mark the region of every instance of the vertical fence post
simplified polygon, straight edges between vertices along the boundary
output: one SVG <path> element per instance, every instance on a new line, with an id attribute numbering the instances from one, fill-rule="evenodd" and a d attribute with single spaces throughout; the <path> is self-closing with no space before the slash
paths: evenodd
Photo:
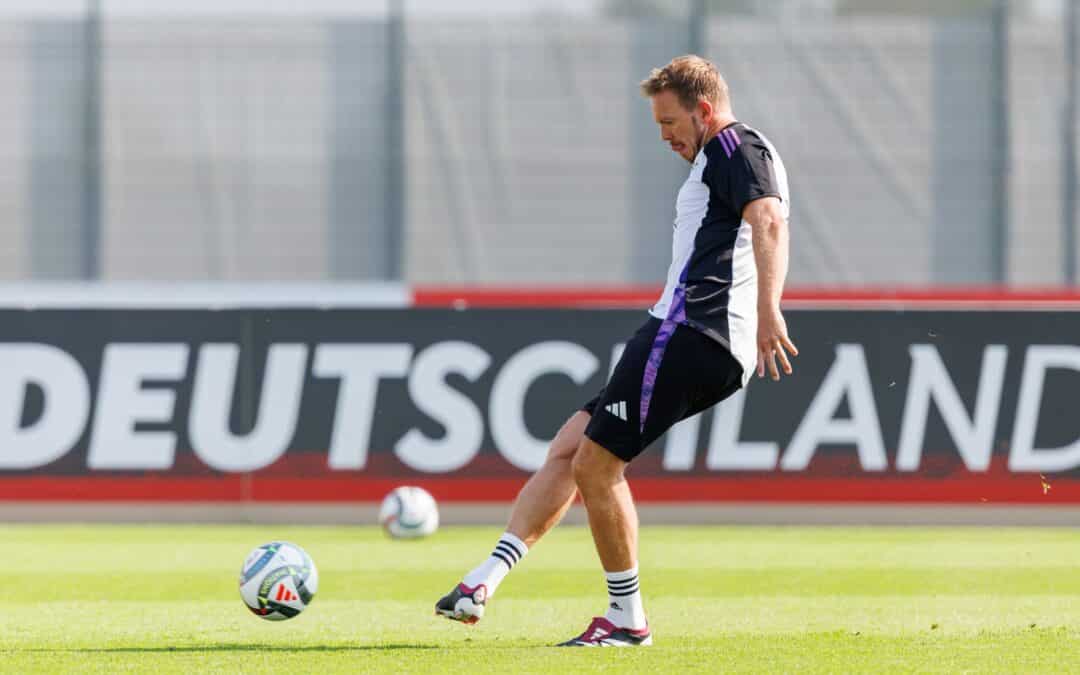
<path id="1" fill-rule="evenodd" d="M 991 233 L 991 280 L 996 284 L 1005 284 L 1008 280 L 1008 260 L 1007 253 L 1009 221 L 1009 181 L 1010 153 L 1008 64 L 1009 60 L 1009 0 L 996 0 L 992 12 L 992 37 L 991 116 L 994 153 L 993 157 L 991 198 L 994 202 L 992 210 L 993 218 Z"/>
<path id="2" fill-rule="evenodd" d="M 1000 1 L 986 11 L 964 16 L 935 16 L 933 23 L 931 88 L 932 122 L 932 215 L 930 266 L 935 284 L 1001 284 L 1006 276 L 1005 236 L 1007 227 L 1009 142 L 1004 27 Z"/>
<path id="3" fill-rule="evenodd" d="M 706 22 L 708 13 L 707 0 L 689 0 L 688 27 L 688 53 L 705 56 L 707 32 Z"/>
<path id="4" fill-rule="evenodd" d="M 1077 284 L 1077 182 L 1078 178 L 1077 163 L 1077 144 L 1078 52 L 1078 33 L 1080 29 L 1080 11 L 1075 0 L 1070 0 L 1065 3 L 1065 31 L 1066 93 L 1063 120 L 1063 229 L 1062 245 L 1063 251 L 1063 279 L 1065 284 L 1072 286 Z"/>
<path id="5" fill-rule="evenodd" d="M 689 165 L 672 153 L 659 139 L 660 134 L 653 117 L 649 101 L 641 97 L 636 85 L 626 88 L 630 103 L 627 107 L 628 122 L 627 160 L 629 164 L 627 174 L 628 225 L 627 235 L 630 240 L 628 268 L 629 279 L 632 283 L 653 284 L 665 278 L 671 259 L 671 229 L 674 217 L 674 200 L 688 173 Z M 662 67 L 672 58 L 686 53 L 689 48 L 686 23 L 681 16 L 676 20 L 637 18 L 633 20 L 631 38 L 628 51 L 629 69 L 635 78 L 645 78 L 654 67 Z"/>
<path id="6" fill-rule="evenodd" d="M 388 21 L 387 78 L 387 96 L 386 100 L 387 132 L 385 138 L 387 169 L 386 213 L 387 223 L 386 252 L 388 258 L 386 266 L 386 278 L 390 280 L 402 280 L 404 273 L 404 245 L 406 221 L 405 151 L 404 117 L 405 111 L 404 94 L 406 37 L 405 32 L 405 0 L 391 0 Z"/>
<path id="7" fill-rule="evenodd" d="M 84 101 L 82 193 L 82 224 L 80 242 L 81 248 L 79 277 L 86 280 L 98 279 L 101 273 L 100 265 L 102 173 L 103 169 L 102 156 L 101 84 L 102 78 L 102 11 L 101 0 L 88 0 L 85 24 L 84 88 Z"/>

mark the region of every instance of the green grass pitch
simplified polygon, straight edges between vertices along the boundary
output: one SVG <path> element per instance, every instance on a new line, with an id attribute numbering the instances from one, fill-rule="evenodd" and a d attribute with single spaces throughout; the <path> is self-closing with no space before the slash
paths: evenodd
<path id="1" fill-rule="evenodd" d="M 560 527 L 530 553 L 499 590 L 481 624 L 470 628 L 432 616 L 432 603 L 488 552 L 501 532 L 496 528 L 445 528 L 427 541 L 393 542 L 375 528 L 249 526 L 22 526 L 3 526 L 0 668 L 3 672 L 456 672 L 865 672 L 1080 672 L 1080 533 L 1066 529 L 645 527 L 641 543 L 641 579 L 656 646 L 637 649 L 555 649 L 547 646 L 578 633 L 606 603 L 605 589 L 587 528 Z M 236 587 L 240 562 L 253 546 L 279 538 L 301 544 L 314 558 L 321 574 L 318 597 L 302 616 L 280 624 L 262 621 L 243 608 Z"/>

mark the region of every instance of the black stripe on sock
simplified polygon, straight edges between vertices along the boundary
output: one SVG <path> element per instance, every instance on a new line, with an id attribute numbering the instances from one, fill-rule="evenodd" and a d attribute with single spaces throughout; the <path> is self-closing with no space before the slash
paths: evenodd
<path id="1" fill-rule="evenodd" d="M 512 570 L 514 563 L 498 550 L 492 552 L 492 556 L 496 557 L 506 564 L 508 568 Z"/>
<path id="2" fill-rule="evenodd" d="M 519 553 L 514 549 L 511 546 L 507 546 L 504 542 L 500 541 L 496 546 L 495 550 L 500 551 L 500 550 L 508 556 L 513 559 L 515 563 L 519 561 L 521 557 Z"/>
<path id="3" fill-rule="evenodd" d="M 609 595 L 615 597 L 620 597 L 629 596 L 639 592 L 639 587 L 636 586 L 631 589 L 622 589 L 617 592 L 609 589 Z"/>
<path id="4" fill-rule="evenodd" d="M 516 553 L 519 560 L 524 556 L 526 552 L 521 550 L 512 542 L 506 539 L 500 539 L 498 544 L 504 544 L 508 546 Z"/>
<path id="5" fill-rule="evenodd" d="M 635 576 L 629 579 L 617 581 L 608 581 L 607 584 L 609 588 L 619 588 L 637 584 L 638 582 L 638 578 L 639 577 Z"/>

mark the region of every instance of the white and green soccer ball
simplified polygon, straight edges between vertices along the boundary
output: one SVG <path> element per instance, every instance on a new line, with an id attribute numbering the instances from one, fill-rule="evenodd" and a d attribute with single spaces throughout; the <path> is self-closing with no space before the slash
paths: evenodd
<path id="1" fill-rule="evenodd" d="M 432 495 L 422 488 L 413 486 L 404 486 L 393 489 L 384 499 L 379 512 L 379 521 L 386 533 L 393 538 L 398 539 L 421 538 L 432 534 L 437 530 L 439 523 L 439 515 L 436 503 Z"/>
<path id="2" fill-rule="evenodd" d="M 301 613 L 313 601 L 318 585 L 318 573 L 314 562 L 303 549 L 293 543 L 276 541 L 255 548 L 246 558 L 242 567 L 239 582 L 240 593 L 244 602 L 253 613 L 264 619 L 275 621 L 290 619 Z"/>

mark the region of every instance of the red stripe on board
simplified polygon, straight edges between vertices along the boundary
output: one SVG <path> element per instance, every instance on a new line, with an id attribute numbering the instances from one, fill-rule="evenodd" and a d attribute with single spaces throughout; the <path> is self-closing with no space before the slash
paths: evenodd
<path id="1" fill-rule="evenodd" d="M 1069 287 L 1019 288 L 1000 286 L 877 287 L 844 288 L 803 286 L 784 291 L 785 299 L 813 301 L 842 300 L 858 301 L 909 302 L 984 302 L 988 303 L 1005 302 L 1069 302 L 1080 303 L 1080 291 Z"/>
<path id="2" fill-rule="evenodd" d="M 459 479 L 369 478 L 256 478 L 239 475 L 219 478 L 104 478 L 94 477 L 60 478 L 0 478 L 0 501 L 127 501 L 316 502 L 369 502 L 381 500 L 390 490 L 403 484 L 420 485 L 442 502 L 509 502 L 524 484 L 524 478 Z M 1007 478 L 975 475 L 941 480 L 866 476 L 850 479 L 824 479 L 788 476 L 757 478 L 631 478 L 630 483 L 636 500 L 644 502 L 751 502 L 774 503 L 810 502 L 827 503 L 959 503 L 1080 504 L 1080 479 L 1050 479 L 1050 490 L 1045 493 L 1039 475 L 1017 474 Z"/>
<path id="3" fill-rule="evenodd" d="M 413 289 L 413 307 L 460 308 L 472 307 L 489 308 L 646 308 L 655 303 L 663 289 L 651 286 L 621 286 L 608 288 L 600 287 L 541 287 L 519 288 L 495 287 L 417 287 Z"/>
<path id="4" fill-rule="evenodd" d="M 1067 308 L 1080 309 L 1080 291 L 1064 288 L 1013 289 L 1002 287 L 942 287 L 908 288 L 866 287 L 859 288 L 797 287 L 784 292 L 784 304 L 790 307 L 868 308 L 901 306 L 917 308 Z M 436 308 L 647 308 L 656 302 L 663 290 L 658 286 L 580 287 L 543 286 L 527 287 L 420 287 L 413 288 L 413 306 Z"/>

